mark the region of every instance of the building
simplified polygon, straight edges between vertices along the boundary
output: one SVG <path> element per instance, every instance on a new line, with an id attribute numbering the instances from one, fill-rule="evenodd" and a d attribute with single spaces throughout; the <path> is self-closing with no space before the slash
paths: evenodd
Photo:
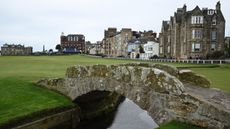
<path id="1" fill-rule="evenodd" d="M 102 41 L 102 47 L 103 51 L 102 49 L 103 54 L 108 56 L 112 55 L 112 51 L 111 53 L 112 49 L 111 51 L 111 46 L 113 42 L 112 41 L 114 36 L 117 32 L 117 28 L 108 28 L 108 30 L 105 30 L 104 33 L 104 37 Z"/>
<path id="2" fill-rule="evenodd" d="M 20 56 L 31 55 L 33 51 L 33 48 L 31 47 L 25 47 L 24 45 L 20 45 L 19 43 L 19 45 L 9 44 L 4 44 L 1 48 L 1 55 L 6 56 L 15 56 L 15 55 L 19 56 L 20 54 Z"/>
<path id="3" fill-rule="evenodd" d="M 60 35 L 61 44 L 62 52 L 65 53 L 85 53 L 85 36 L 81 34 L 70 34 L 66 36 L 65 36 L 63 32 L 61 36 Z"/>
<path id="4" fill-rule="evenodd" d="M 88 41 L 88 45 L 86 42 L 87 45 L 87 49 L 88 47 L 87 52 L 87 54 L 96 55 L 101 55 L 101 43 L 102 42 L 98 41 L 95 43 L 90 43 L 90 45 Z"/>
<path id="5" fill-rule="evenodd" d="M 142 31 L 136 32 L 138 31 L 133 31 L 133 39 L 144 39 L 150 41 L 155 41 L 157 36 L 157 33 L 152 31 L 153 30 L 145 31 L 145 29 L 142 33 Z"/>
<path id="6" fill-rule="evenodd" d="M 143 45 L 147 43 L 147 40 L 143 39 L 133 39 L 129 41 L 128 42 L 127 52 L 129 56 L 129 57 L 133 59 L 138 57 L 139 54 L 140 56 L 140 47 L 144 48 L 143 47 L 145 46 Z"/>
<path id="7" fill-rule="evenodd" d="M 144 52 L 146 53 L 141 53 L 140 56 L 141 59 L 149 59 L 154 56 L 157 56 L 158 58 L 159 54 L 159 43 L 158 43 L 155 41 L 148 41 L 147 44 L 144 44 Z"/>
<path id="8" fill-rule="evenodd" d="M 114 56 L 112 57 L 123 56 L 127 56 L 127 46 L 128 40 L 132 39 L 132 30 L 129 28 L 122 28 L 121 31 L 117 31 L 117 29 L 115 28 L 108 28 L 108 30 L 105 30 L 104 34 L 104 38 L 102 42 L 103 46 L 102 44 L 104 50 L 104 54 L 108 56 Z"/>
<path id="9" fill-rule="evenodd" d="M 100 54 L 101 56 L 102 52 L 101 54 L 102 49 L 101 51 L 102 46 L 101 48 L 102 44 L 102 42 L 101 41 L 97 41 L 94 45 L 96 53 L 96 54 Z"/>
<path id="10" fill-rule="evenodd" d="M 228 48 L 230 48 L 230 37 L 225 37 L 225 46 Z"/>
<path id="11" fill-rule="evenodd" d="M 159 36 L 160 44 L 159 49 L 161 57 L 172 58 L 182 59 L 191 58 L 206 58 L 206 55 L 211 53 L 215 51 L 223 51 L 224 49 L 225 24 L 225 19 L 221 11 L 221 5 L 218 1 L 215 9 L 210 9 L 206 8 L 200 9 L 197 5 L 192 11 L 187 11 L 186 5 L 183 6 L 183 8 L 178 8 L 174 15 L 175 16 L 170 17 L 170 21 L 163 21 L 162 24 L 161 32 Z"/>
<path id="12" fill-rule="evenodd" d="M 136 32 L 138 31 L 132 31 L 132 29 L 128 28 L 123 28 L 119 31 L 118 32 L 116 28 L 108 28 L 108 30 L 105 30 L 104 35 L 104 37 L 102 41 L 102 47 L 104 51 L 103 51 L 105 55 L 115 57 L 125 57 L 129 56 L 129 52 L 127 52 L 129 42 L 134 39 L 142 39 L 148 41 L 154 41 L 156 37 L 156 33 L 152 31 L 148 31 L 140 32 L 142 31 Z"/>
<path id="13" fill-rule="evenodd" d="M 115 35 L 115 39 L 114 43 L 112 47 L 112 51 L 114 51 L 113 56 L 120 56 L 124 57 L 128 56 L 127 49 L 128 41 L 132 39 L 132 30 L 128 28 L 122 28 L 122 30 L 118 33 Z"/>
<path id="14" fill-rule="evenodd" d="M 93 45 L 90 41 L 86 41 L 85 44 L 85 53 L 88 54 L 89 54 L 90 50 L 93 46 Z"/>

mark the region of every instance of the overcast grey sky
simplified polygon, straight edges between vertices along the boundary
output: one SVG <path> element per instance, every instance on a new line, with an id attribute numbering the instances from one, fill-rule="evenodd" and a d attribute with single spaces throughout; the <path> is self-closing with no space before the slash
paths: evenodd
<path id="1" fill-rule="evenodd" d="M 61 32 L 68 34 L 84 34 L 87 40 L 94 42 L 102 40 L 104 31 L 109 27 L 117 27 L 119 30 L 123 27 L 141 31 L 146 30 L 152 30 L 158 33 L 160 32 L 162 20 L 168 20 L 171 15 L 173 15 L 177 8 L 181 7 L 186 4 L 188 10 L 192 10 L 197 4 L 201 8 L 206 7 L 214 9 L 218 0 L 0 0 L 0 45 L 6 42 L 9 43 L 21 44 L 33 46 L 35 51 L 42 50 L 42 46 L 45 45 L 46 49 L 55 48 L 56 44 L 60 43 L 59 39 Z M 230 19 L 230 0 L 221 0 L 221 5 L 222 11 L 226 20 L 226 35 L 230 35 L 230 27 L 229 23 Z"/>

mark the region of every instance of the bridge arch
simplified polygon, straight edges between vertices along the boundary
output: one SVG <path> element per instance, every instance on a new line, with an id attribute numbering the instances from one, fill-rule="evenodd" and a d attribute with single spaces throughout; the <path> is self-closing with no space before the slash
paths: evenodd
<path id="1" fill-rule="evenodd" d="M 115 92 L 126 97 L 131 100 L 135 103 L 141 108 L 147 111 L 150 116 L 154 119 L 157 124 L 161 124 L 170 121 L 174 119 L 187 122 L 201 126 L 206 127 L 215 127 L 217 126 L 222 128 L 229 124 L 229 122 L 221 120 L 220 119 L 224 118 L 220 115 L 218 115 L 214 118 L 210 118 L 201 112 L 208 105 L 204 102 L 199 100 L 195 97 L 189 94 L 184 91 L 184 86 L 178 78 L 178 70 L 172 67 L 166 65 L 150 64 L 125 64 L 121 65 L 104 65 L 82 66 L 73 66 L 68 68 L 66 74 L 66 78 L 56 79 L 44 79 L 39 81 L 38 84 L 57 91 L 74 100 L 78 97 L 95 90 L 102 91 L 106 91 Z M 209 105 L 208 104 L 209 108 L 213 108 L 214 113 L 219 112 L 223 115 L 225 114 L 214 107 Z M 218 118 L 218 121 L 214 120 Z"/>

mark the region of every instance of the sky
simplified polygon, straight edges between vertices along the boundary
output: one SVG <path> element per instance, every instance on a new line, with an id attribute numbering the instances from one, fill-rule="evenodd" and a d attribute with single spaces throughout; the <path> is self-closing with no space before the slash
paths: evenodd
<path id="1" fill-rule="evenodd" d="M 206 7 L 215 9 L 215 6 L 218 0 L 0 0 L 0 46 L 5 43 L 14 44 L 22 44 L 26 46 L 32 46 L 35 51 L 42 51 L 43 44 L 47 50 L 51 49 L 55 49 L 56 44 L 60 44 L 60 36 L 63 31 L 66 34 L 84 34 L 87 41 L 95 42 L 103 39 L 105 29 L 109 27 L 117 27 L 119 31 L 122 28 L 130 28 L 137 31 L 152 30 L 159 33 L 161 29 L 162 21 L 167 20 L 173 15 L 177 8 L 181 8 L 185 3 L 187 6 L 187 10 L 193 10 L 197 4 L 201 8 Z M 226 28 L 225 35 L 230 36 L 230 7 L 229 9 L 230 1 L 228 0 L 221 0 L 221 9 L 226 21 Z"/>

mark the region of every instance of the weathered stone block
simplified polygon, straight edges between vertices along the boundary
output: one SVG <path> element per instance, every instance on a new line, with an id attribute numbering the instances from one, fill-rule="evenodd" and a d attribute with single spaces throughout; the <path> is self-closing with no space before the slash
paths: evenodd
<path id="1" fill-rule="evenodd" d="M 181 70 L 179 73 L 179 78 L 183 83 L 187 83 L 192 85 L 194 86 L 198 86 L 208 88 L 210 87 L 211 83 L 206 77 L 195 73 L 190 70 Z"/>

